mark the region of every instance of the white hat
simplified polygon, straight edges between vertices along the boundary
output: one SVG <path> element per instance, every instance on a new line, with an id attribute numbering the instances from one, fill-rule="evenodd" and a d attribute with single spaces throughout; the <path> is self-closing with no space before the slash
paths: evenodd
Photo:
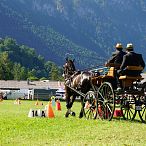
<path id="1" fill-rule="evenodd" d="M 133 45 L 134 44 L 130 43 L 128 44 L 127 44 L 126 48 L 129 49 L 133 49 Z"/>

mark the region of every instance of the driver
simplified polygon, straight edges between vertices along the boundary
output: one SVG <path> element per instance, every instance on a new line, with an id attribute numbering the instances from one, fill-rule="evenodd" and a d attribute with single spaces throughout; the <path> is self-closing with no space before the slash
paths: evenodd
<path id="1" fill-rule="evenodd" d="M 105 63 L 105 66 L 110 66 L 111 63 L 115 65 L 116 68 L 119 68 L 123 60 L 123 56 L 127 53 L 123 52 L 123 47 L 121 43 L 117 43 L 115 47 L 116 49 L 116 50 L 113 54 L 111 58 Z"/>
<path id="2" fill-rule="evenodd" d="M 118 90 L 122 89 L 120 87 L 120 82 L 118 78 L 119 77 L 117 73 L 117 71 L 120 67 L 121 64 L 123 60 L 123 56 L 126 54 L 123 50 L 123 45 L 121 43 L 117 43 L 115 47 L 116 49 L 116 50 L 113 54 L 111 58 L 105 63 L 105 66 L 109 67 L 113 66 L 115 69 L 115 73 L 114 71 L 115 76 L 114 77 L 116 82 L 115 82 L 114 86 L 117 87 L 117 91 Z"/>

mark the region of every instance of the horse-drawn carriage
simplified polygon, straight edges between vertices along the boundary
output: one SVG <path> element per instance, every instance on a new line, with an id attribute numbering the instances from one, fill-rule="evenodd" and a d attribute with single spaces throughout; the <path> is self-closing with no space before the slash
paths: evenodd
<path id="1" fill-rule="evenodd" d="M 69 78 L 67 79 L 71 80 L 67 83 L 66 81 L 67 103 L 69 103 L 69 99 L 71 95 L 75 96 L 80 94 L 81 98 L 82 108 L 81 107 L 80 117 L 85 116 L 88 120 L 89 118 L 93 119 L 98 118 L 107 120 L 111 120 L 113 117 L 115 110 L 115 109 L 121 111 L 121 114 L 125 120 L 133 120 L 138 112 L 140 118 L 142 122 L 146 122 L 146 82 L 142 82 L 143 79 L 142 76 L 120 76 L 119 79 L 122 85 L 122 88 L 119 92 L 117 89 L 115 75 L 115 67 L 111 65 L 109 66 L 111 67 L 106 67 L 94 69 L 87 73 L 86 72 L 76 74 L 75 76 L 74 74 Z M 141 71 L 142 67 L 130 66 L 126 68 L 129 70 L 134 70 Z M 70 113 L 70 109 L 72 106 L 74 99 L 71 103 L 71 106 L 67 106 L 68 110 L 66 114 L 66 118 Z M 73 80 L 80 75 L 80 78 L 78 77 L 79 82 L 77 83 L 81 85 L 74 84 L 78 81 Z M 68 93 L 72 93 L 73 94 L 68 94 Z M 83 77 L 84 75 L 85 74 L 85 77 Z"/>

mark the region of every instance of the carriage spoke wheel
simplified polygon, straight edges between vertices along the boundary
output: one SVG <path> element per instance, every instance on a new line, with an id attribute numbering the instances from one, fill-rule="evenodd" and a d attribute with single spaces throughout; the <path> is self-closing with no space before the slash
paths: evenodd
<path id="1" fill-rule="evenodd" d="M 87 92 L 83 100 L 83 105 L 82 103 L 83 108 L 82 106 L 83 110 L 83 114 L 86 119 L 96 119 L 97 113 L 96 108 L 97 110 L 97 104 L 96 106 L 97 102 L 96 93 L 92 91 L 88 91 L 90 92 Z"/>
<path id="2" fill-rule="evenodd" d="M 123 118 L 126 120 L 133 120 L 135 118 L 137 111 L 135 109 L 136 97 L 135 97 L 131 95 L 124 95 L 126 96 L 122 97 L 121 104 L 121 109 L 123 114 Z"/>
<path id="3" fill-rule="evenodd" d="M 115 97 L 113 89 L 111 84 L 107 82 L 105 82 L 99 87 L 97 95 L 97 106 L 98 104 L 97 113 L 98 113 L 97 116 L 98 118 L 108 120 L 110 121 L 112 118 L 114 113 L 115 105 Z"/>
<path id="4" fill-rule="evenodd" d="M 146 96 L 142 96 L 144 97 L 140 97 L 140 101 L 141 105 L 139 107 L 139 111 L 138 109 L 139 116 L 142 122 L 146 122 Z"/>
<path id="5" fill-rule="evenodd" d="M 140 103 L 140 107 L 138 108 L 140 108 L 138 112 L 139 112 L 139 116 L 142 122 L 146 122 L 146 84 L 142 89 L 144 93 L 144 95 L 140 97 L 139 101 Z"/>

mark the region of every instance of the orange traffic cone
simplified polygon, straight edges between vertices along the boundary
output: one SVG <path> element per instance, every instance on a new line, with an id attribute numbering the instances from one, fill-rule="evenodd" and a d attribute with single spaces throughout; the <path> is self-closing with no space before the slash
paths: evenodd
<path id="1" fill-rule="evenodd" d="M 48 104 L 48 115 L 47 113 L 48 118 L 54 118 L 55 117 L 54 114 L 52 106 L 50 102 Z"/>
<path id="2" fill-rule="evenodd" d="M 36 105 L 38 105 L 39 104 L 38 99 L 35 104 Z"/>
<path id="3" fill-rule="evenodd" d="M 61 105 L 59 100 L 57 100 L 56 103 L 56 110 L 61 111 Z"/>

